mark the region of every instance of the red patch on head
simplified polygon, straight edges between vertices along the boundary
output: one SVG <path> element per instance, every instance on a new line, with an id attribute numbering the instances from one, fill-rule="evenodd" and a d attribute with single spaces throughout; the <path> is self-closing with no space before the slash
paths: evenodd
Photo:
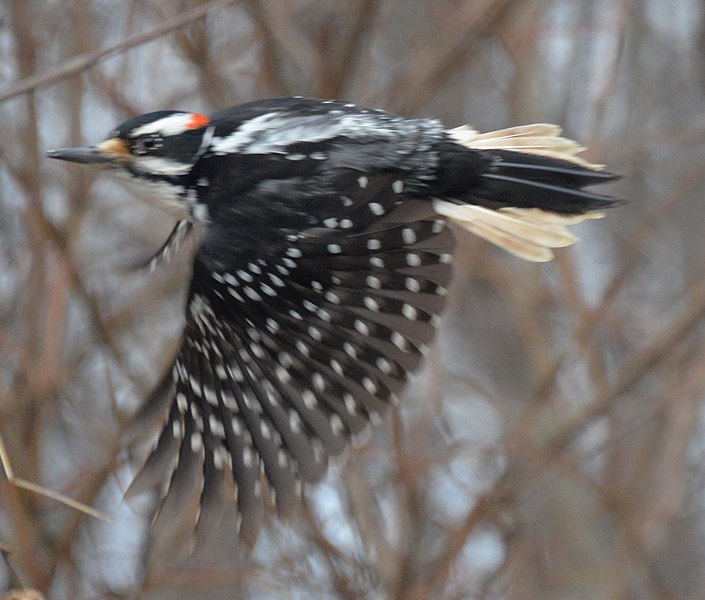
<path id="1" fill-rule="evenodd" d="M 187 126 L 188 129 L 194 129 L 204 127 L 210 123 L 210 119 L 206 116 L 198 113 L 193 113 L 191 119 L 188 123 Z"/>

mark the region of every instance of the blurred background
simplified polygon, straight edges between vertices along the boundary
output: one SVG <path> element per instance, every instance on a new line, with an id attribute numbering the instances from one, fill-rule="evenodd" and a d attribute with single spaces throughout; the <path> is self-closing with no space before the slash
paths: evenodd
<path id="1" fill-rule="evenodd" d="M 0 481 L 0 588 L 33 586 L 52 599 L 398 599 L 685 600 L 702 598 L 705 587 L 705 281 L 705 9 L 698 0 L 388 0 L 0 0 L 0 431 L 14 475 L 68 495 L 113 516 L 109 525 L 36 493 Z M 437 343 L 400 404 L 366 443 L 335 465 L 323 483 L 309 490 L 305 509 L 287 524 L 272 519 L 251 555 L 238 549 L 232 524 L 190 556 L 188 531 L 157 552 L 146 544 L 155 497 L 121 500 L 134 471 L 120 433 L 171 357 L 179 334 L 192 247 L 152 275 L 128 272 L 126 265 L 155 251 L 173 226 L 169 219 L 113 180 L 43 157 L 47 149 L 97 142 L 120 121 L 142 112 L 172 108 L 206 113 L 255 98 L 295 94 L 344 99 L 412 116 L 439 117 L 451 128 L 468 122 L 481 131 L 530 122 L 560 123 L 568 135 L 589 146 L 587 157 L 626 176 L 608 190 L 630 201 L 602 219 L 577 228 L 582 241 L 545 265 L 526 264 L 468 235 L 459 240 L 455 282 Z"/>

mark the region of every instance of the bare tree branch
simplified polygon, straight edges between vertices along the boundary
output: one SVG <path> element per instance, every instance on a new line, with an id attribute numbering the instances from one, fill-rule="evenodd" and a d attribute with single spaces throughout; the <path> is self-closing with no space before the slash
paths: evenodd
<path id="1" fill-rule="evenodd" d="M 211 11 L 240 2 L 242 0 L 212 0 L 204 4 L 168 21 L 146 33 L 134 35 L 111 47 L 81 55 L 68 59 L 58 68 L 45 73 L 34 75 L 12 85 L 4 90 L 0 91 L 0 103 L 4 101 L 78 74 L 106 59 L 152 41 L 188 24 L 201 19 Z"/>

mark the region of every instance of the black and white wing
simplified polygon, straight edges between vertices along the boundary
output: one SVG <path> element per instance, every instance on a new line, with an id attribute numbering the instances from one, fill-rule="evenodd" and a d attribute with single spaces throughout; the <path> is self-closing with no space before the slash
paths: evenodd
<path id="1" fill-rule="evenodd" d="M 173 391 L 172 401 L 158 443 L 132 488 L 136 492 L 173 469 L 161 512 L 177 513 L 195 489 L 201 489 L 201 524 L 212 526 L 223 500 L 226 477 L 235 481 L 241 537 L 252 544 L 260 528 L 266 504 L 272 502 L 280 514 L 287 515 L 297 506 L 302 482 L 315 482 L 325 471 L 328 458 L 341 452 L 352 438 L 378 419 L 403 386 L 408 373 L 416 368 L 431 341 L 451 275 L 452 236 L 428 203 L 405 200 L 403 210 L 397 207 L 403 191 L 403 180 L 394 172 L 366 178 L 351 170 L 346 181 L 338 181 L 342 194 L 332 199 L 328 224 L 286 234 L 275 241 L 264 241 L 257 257 L 244 257 L 230 251 L 232 231 L 213 225 L 196 258 L 189 296 L 183 341 L 169 380 L 162 386 Z"/>

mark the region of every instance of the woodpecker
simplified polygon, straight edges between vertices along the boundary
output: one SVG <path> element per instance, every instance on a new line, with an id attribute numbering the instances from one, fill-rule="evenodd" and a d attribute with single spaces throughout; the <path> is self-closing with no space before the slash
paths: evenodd
<path id="1" fill-rule="evenodd" d="M 467 126 L 446 130 L 438 120 L 402 118 L 384 111 L 336 101 L 297 97 L 261 100 L 227 109 L 210 116 L 180 111 L 157 111 L 127 120 L 94 146 L 49 151 L 52 158 L 106 167 L 140 184 L 147 198 L 177 217 L 172 233 L 145 265 L 154 270 L 196 227 L 204 230 L 194 259 L 180 350 L 147 405 L 162 397 L 166 401 L 164 422 L 154 449 L 129 490 L 134 494 L 163 481 L 162 513 L 173 514 L 200 492 L 198 526 L 209 530 L 216 525 L 229 478 L 235 485 L 240 537 L 254 544 L 268 505 L 286 517 L 298 504 L 302 485 L 321 479 L 330 457 L 336 455 L 384 414 L 428 349 L 442 312 L 452 271 L 453 233 L 446 225 L 451 222 L 524 259 L 538 262 L 550 260 L 554 250 L 577 241 L 567 226 L 601 216 L 617 199 L 584 188 L 616 179 L 614 174 L 578 156 L 584 148 L 562 136 L 559 126 L 545 124 L 525 125 L 482 134 Z"/>

